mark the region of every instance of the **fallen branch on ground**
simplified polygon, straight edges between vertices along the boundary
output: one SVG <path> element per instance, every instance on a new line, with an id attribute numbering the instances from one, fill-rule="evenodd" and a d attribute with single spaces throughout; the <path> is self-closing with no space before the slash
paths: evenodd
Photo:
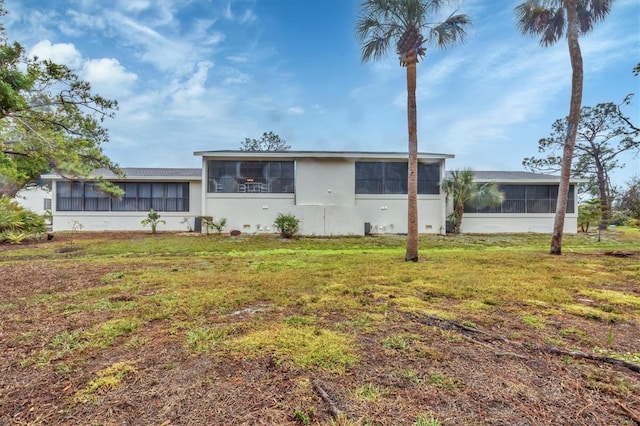
<path id="1" fill-rule="evenodd" d="M 498 336 L 492 335 L 481 330 L 438 317 L 431 315 L 418 315 L 414 313 L 402 312 L 405 318 L 424 324 L 437 327 L 446 330 L 454 330 L 460 332 L 465 339 L 489 348 L 497 355 L 508 355 L 523 359 L 527 357 L 510 352 L 495 352 L 498 349 L 486 343 L 496 341 L 513 345 L 517 344 Z M 599 355 L 594 355 L 579 351 L 564 350 L 554 347 L 546 347 L 538 350 L 551 354 L 569 356 L 576 358 L 581 358 L 616 365 L 627 368 L 637 373 L 640 373 L 640 365 L 615 358 Z M 481 340 L 476 337 L 481 335 Z"/>
<path id="2" fill-rule="evenodd" d="M 616 251 L 606 251 L 604 254 L 608 256 L 621 257 L 621 258 L 632 257 L 636 255 L 637 253 L 629 251 L 620 251 L 614 250 Z"/>
<path id="3" fill-rule="evenodd" d="M 454 330 L 468 336 L 471 335 L 479 335 L 483 336 L 482 340 L 487 341 L 495 341 L 506 342 L 506 339 L 496 336 L 490 334 L 481 330 L 471 327 L 449 320 L 432 315 L 423 314 L 418 316 L 415 313 L 403 312 L 403 315 L 407 318 L 413 321 L 447 330 Z"/>
<path id="4" fill-rule="evenodd" d="M 329 405 L 329 409 L 331 414 L 336 421 L 341 415 L 341 413 L 334 402 L 330 397 L 326 391 L 321 387 L 317 380 L 313 380 L 312 385 L 314 389 L 325 402 Z"/>
<path id="5" fill-rule="evenodd" d="M 637 414 L 622 404 L 618 401 L 616 401 L 617 404 L 625 413 L 627 415 L 637 424 L 640 425 L 640 415 Z"/>
<path id="6" fill-rule="evenodd" d="M 509 356 L 520 359 L 527 360 L 528 358 L 526 356 L 507 351 L 500 351 L 496 350 L 496 347 L 484 342 L 470 337 L 463 334 L 462 337 L 467 340 L 484 347 L 492 351 L 493 351 L 494 355 L 499 356 Z"/>
<path id="7" fill-rule="evenodd" d="M 640 373 L 640 365 L 630 362 L 610 357 L 600 355 L 596 355 L 588 354 L 584 352 L 575 350 L 565 350 L 553 347 L 543 349 L 545 352 L 558 355 L 570 356 L 576 358 L 590 359 L 591 360 L 607 363 L 625 367 L 637 373 Z"/>

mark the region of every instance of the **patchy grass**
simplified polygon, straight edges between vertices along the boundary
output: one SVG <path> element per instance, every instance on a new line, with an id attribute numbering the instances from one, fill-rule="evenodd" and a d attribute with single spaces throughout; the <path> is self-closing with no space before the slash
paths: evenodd
<path id="1" fill-rule="evenodd" d="M 358 360 L 357 353 L 353 340 L 347 335 L 329 330 L 314 327 L 297 325 L 293 327 L 286 325 L 274 325 L 268 328 L 250 332 L 243 336 L 235 338 L 227 342 L 227 350 L 233 355 L 245 358 L 254 358 L 264 356 L 272 356 L 276 365 L 287 363 L 299 368 L 318 368 L 330 371 L 339 372 L 352 365 Z"/>
<path id="2" fill-rule="evenodd" d="M 107 368 L 98 372 L 96 378 L 90 381 L 86 387 L 76 392 L 74 400 L 76 402 L 83 403 L 95 401 L 97 399 L 97 395 L 118 389 L 125 378 L 137 372 L 136 368 L 132 365 L 126 362 L 120 362 L 114 364 Z"/>
<path id="3" fill-rule="evenodd" d="M 593 235 L 566 235 L 561 256 L 548 256 L 549 236 L 539 234 L 435 236 L 421 237 L 421 262 L 403 262 L 405 238 L 398 236 L 281 239 L 266 235 L 234 237 L 161 234 L 60 234 L 50 242 L 0 248 L 0 338 L 0 367 L 6 379 L 0 383 L 0 424 L 73 424 L 79 418 L 98 423 L 187 424 L 261 424 L 393 424 L 403 425 L 472 424 L 482 417 L 495 424 L 624 424 L 630 421 L 615 401 L 624 401 L 628 407 L 640 406 L 638 376 L 622 368 L 578 359 L 545 356 L 541 350 L 550 345 L 637 363 L 640 351 L 637 330 L 640 323 L 640 232 L 619 229 L 602 233 L 600 243 Z M 457 329 L 430 326 L 406 319 L 408 313 L 436 316 L 487 334 L 479 343 Z M 333 420 L 327 404 L 309 384 L 319 379 L 342 415 Z M 606 256 L 605 252 L 637 253 L 630 257 Z M 71 240 L 75 251 L 65 251 Z"/>
<path id="4" fill-rule="evenodd" d="M 353 396 L 358 399 L 370 402 L 374 402 L 383 397 L 388 395 L 388 391 L 374 384 L 369 382 L 355 389 L 352 393 Z"/>

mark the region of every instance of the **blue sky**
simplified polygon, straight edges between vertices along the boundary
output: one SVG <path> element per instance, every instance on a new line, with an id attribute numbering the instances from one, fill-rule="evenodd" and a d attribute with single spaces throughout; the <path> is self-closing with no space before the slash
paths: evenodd
<path id="1" fill-rule="evenodd" d="M 361 0 L 4 0 L 8 14 L 4 19 L 9 39 L 20 41 L 31 54 L 68 64 L 101 95 L 118 100 L 120 107 L 115 118 L 107 121 L 111 139 L 104 152 L 124 167 L 200 167 L 195 150 L 237 149 L 245 137 L 258 138 L 265 130 L 277 133 L 296 150 L 407 151 L 405 72 L 392 52 L 382 61 L 362 65 L 354 28 Z M 512 9 L 522 0 L 465 0 L 458 8 L 474 20 L 466 43 L 445 50 L 429 47 L 426 58 L 418 64 L 418 134 L 420 151 L 455 154 L 447 169 L 470 167 L 476 170 L 522 170 L 522 158 L 537 154 L 537 140 L 550 134 L 552 121 L 567 115 L 570 90 L 570 65 L 565 41 L 550 48 L 541 48 L 536 39 L 518 34 Z M 583 105 L 621 101 L 630 92 L 636 93 L 635 103 L 625 110 L 640 123 L 640 77 L 633 77 L 631 70 L 640 60 L 640 1 L 617 0 L 609 17 L 581 40 L 585 70 Z M 640 172 L 640 158 L 627 155 L 625 169 L 613 175 L 619 185 Z"/>

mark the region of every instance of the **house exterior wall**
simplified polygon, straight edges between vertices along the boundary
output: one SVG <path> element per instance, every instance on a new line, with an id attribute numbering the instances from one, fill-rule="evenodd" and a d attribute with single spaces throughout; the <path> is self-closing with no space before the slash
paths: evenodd
<path id="1" fill-rule="evenodd" d="M 74 230 L 91 231 L 137 231 L 150 230 L 150 226 L 145 227 L 140 223 L 148 214 L 144 211 L 56 211 L 55 187 L 58 181 L 53 181 L 54 195 L 52 203 L 53 218 L 52 231 L 70 231 Z M 200 181 L 189 181 L 189 211 L 172 212 L 166 211 L 158 212 L 166 224 L 158 224 L 158 231 L 187 231 L 189 226 L 193 229 L 195 222 L 195 217 L 200 215 L 201 207 L 201 197 L 202 185 Z M 183 222 L 187 218 L 189 224 Z"/>
<path id="2" fill-rule="evenodd" d="M 300 234 L 320 236 L 345 235 L 364 235 L 367 228 L 372 234 L 405 234 L 407 230 L 407 203 L 406 186 L 398 190 L 397 181 L 406 185 L 406 178 L 387 177 L 398 167 L 387 167 L 389 163 L 407 162 L 405 153 L 342 152 L 317 152 L 313 151 L 277 152 L 206 151 L 194 153 L 202 157 L 203 167 L 199 169 L 132 169 L 125 183 L 189 183 L 189 210 L 182 212 L 159 211 L 166 224 L 159 224 L 159 231 L 186 231 L 194 228 L 198 216 L 212 216 L 216 219 L 227 218 L 226 231 L 237 230 L 249 234 L 277 232 L 273 224 L 279 213 L 295 215 L 300 221 Z M 147 216 L 147 211 L 57 211 L 57 177 L 49 176 L 53 181 L 53 231 L 64 231 L 80 229 L 87 231 L 133 231 L 150 230 L 139 223 Z M 464 213 L 461 231 L 465 233 L 496 233 L 529 232 L 551 233 L 555 214 L 548 213 Z M 444 194 L 439 189 L 436 168 L 432 168 L 418 199 L 419 233 L 443 234 L 446 229 L 446 217 L 452 210 L 451 202 L 447 203 Z M 552 176 L 506 172 L 483 172 L 486 178 L 507 185 L 557 185 L 557 178 Z M 453 156 L 438 154 L 420 154 L 419 161 L 439 165 L 441 182 L 445 175 L 445 160 Z M 231 169 L 233 189 L 218 185 L 219 173 L 226 173 L 226 161 L 238 163 L 235 171 Z M 577 233 L 577 213 L 569 213 L 565 221 L 565 233 Z M 73 201 L 68 188 L 60 203 Z M 362 164 L 377 162 L 388 164 L 380 168 Z M 376 184 L 378 173 L 383 183 L 379 186 L 369 186 L 370 180 Z M 578 212 L 577 195 L 574 199 L 574 211 Z M 82 204 L 79 208 L 91 208 L 92 205 Z M 250 190 L 259 184 L 260 192 Z M 129 200 L 139 201 L 134 194 Z M 261 162 L 272 162 L 262 167 Z M 209 164 L 212 171 L 209 177 Z"/>
<path id="3" fill-rule="evenodd" d="M 302 206 L 334 206 L 355 207 L 355 161 L 351 159 L 313 159 L 297 159 L 296 164 L 296 204 Z"/>
<path id="4" fill-rule="evenodd" d="M 45 199 L 51 200 L 52 196 L 52 191 L 45 187 L 35 187 L 33 188 L 23 189 L 15 196 L 15 201 L 23 207 L 32 211 L 40 215 L 44 215 L 46 213 L 45 206 Z"/>
<path id="5" fill-rule="evenodd" d="M 356 158 L 295 158 L 295 194 L 257 193 L 205 193 L 203 200 L 203 215 L 227 219 L 227 229 L 250 233 L 277 232 L 273 224 L 279 213 L 295 215 L 300 221 L 300 234 L 314 236 L 351 235 L 365 235 L 365 222 L 370 224 L 372 233 L 402 234 L 407 232 L 407 195 L 355 194 L 355 168 Z M 444 195 L 418 195 L 419 223 L 421 233 L 438 233 L 444 231 L 445 221 Z M 214 157 L 203 156 L 203 170 L 207 169 L 207 161 Z M 439 166 L 444 172 L 444 159 Z"/>
<path id="6" fill-rule="evenodd" d="M 239 230 L 244 233 L 270 233 L 275 232 L 273 223 L 278 213 L 295 213 L 293 208 L 294 204 L 294 194 L 252 194 L 220 193 L 205 193 L 203 216 L 213 216 L 216 220 L 227 218 L 227 230 Z"/>
<path id="7" fill-rule="evenodd" d="M 552 233 L 555 219 L 555 213 L 523 213 L 519 214 L 509 213 L 464 213 L 460 231 L 462 233 Z M 574 213 L 566 213 L 564 224 L 563 233 L 574 234 L 578 233 L 578 206 L 577 187 L 572 185 L 574 193 Z M 447 208 L 449 214 L 454 210 L 450 201 Z"/>
<path id="8" fill-rule="evenodd" d="M 463 217 L 461 228 L 461 233 L 551 233 L 554 225 L 555 214 L 529 214 L 525 216 L 516 214 L 489 214 L 465 213 Z M 577 214 L 568 214 L 565 216 L 564 233 L 571 234 L 577 233 Z"/>

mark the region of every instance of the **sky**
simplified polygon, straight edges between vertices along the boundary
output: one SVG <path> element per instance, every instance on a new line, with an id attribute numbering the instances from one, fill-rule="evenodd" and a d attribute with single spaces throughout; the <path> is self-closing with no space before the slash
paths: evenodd
<path id="1" fill-rule="evenodd" d="M 111 136 L 103 151 L 121 167 L 200 167 L 202 158 L 193 156 L 193 151 L 238 149 L 245 138 L 258 138 L 265 132 L 275 132 L 296 150 L 371 151 L 407 152 L 406 75 L 393 50 L 381 61 L 363 63 L 354 29 L 362 0 L 4 0 L 8 15 L 2 19 L 9 39 L 19 41 L 30 54 L 68 65 L 100 95 L 119 101 L 117 116 L 104 122 Z M 449 170 L 466 167 L 476 170 L 523 170 L 522 159 L 538 154 L 538 140 L 550 135 L 552 122 L 568 114 L 571 78 L 569 57 L 565 39 L 549 48 L 540 47 L 538 39 L 521 35 L 516 27 L 514 9 L 522 0 L 463 0 L 456 11 L 469 15 L 473 22 L 465 42 L 443 50 L 429 45 L 426 56 L 418 65 L 417 86 L 419 152 L 456 155 L 446 163 Z M 628 93 L 636 93 L 633 104 L 624 108 L 636 123 L 640 122 L 640 76 L 634 77 L 631 70 L 640 60 L 640 0 L 615 0 L 611 14 L 589 34 L 580 38 L 585 70 L 583 105 L 592 106 L 602 102 L 620 103 Z M 614 184 L 622 185 L 640 172 L 640 157 L 629 154 L 623 157 L 624 168 L 613 173 Z"/>

